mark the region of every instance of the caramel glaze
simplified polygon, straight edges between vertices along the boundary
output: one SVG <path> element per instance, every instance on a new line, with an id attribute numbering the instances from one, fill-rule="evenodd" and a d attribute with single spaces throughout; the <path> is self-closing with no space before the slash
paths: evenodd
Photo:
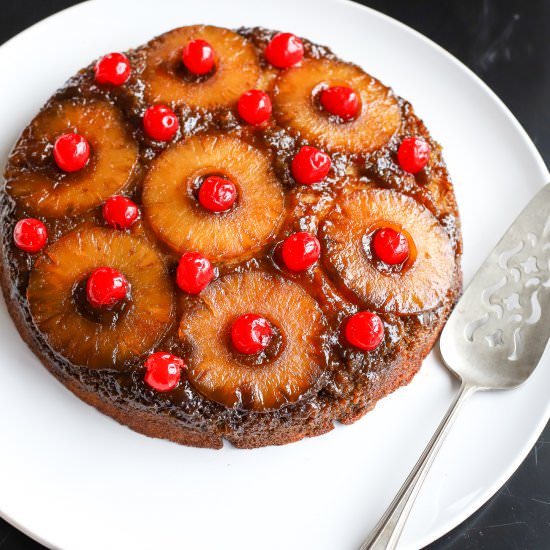
<path id="1" fill-rule="evenodd" d="M 240 136 L 258 147 L 272 151 L 275 169 L 287 193 L 287 217 L 275 243 L 269 246 L 263 254 L 239 263 L 216 267 L 217 275 L 260 268 L 273 273 L 281 273 L 303 286 L 319 303 L 331 328 L 323 338 L 327 368 L 318 383 L 297 402 L 274 411 L 258 412 L 226 408 L 199 395 L 184 377 L 175 391 L 157 393 L 143 382 L 143 357 L 139 357 L 120 370 L 93 370 L 71 364 L 47 345 L 44 338 L 33 325 L 26 299 L 28 276 L 36 257 L 20 251 L 12 243 L 12 231 L 17 220 L 31 214 L 20 209 L 5 191 L 0 195 L 3 255 L 3 287 L 11 311 L 21 318 L 20 330 L 30 332 L 34 349 L 60 377 L 77 379 L 87 390 L 124 407 L 171 415 L 187 427 L 236 440 L 245 432 L 260 433 L 299 423 L 312 426 L 311 435 L 330 430 L 333 420 L 352 421 L 371 408 L 377 399 L 396 388 L 387 382 L 399 357 L 415 347 L 417 341 L 433 341 L 460 290 L 461 236 L 456 204 L 439 145 L 433 141 L 409 103 L 399 98 L 403 127 L 386 146 L 365 157 L 333 153 L 331 171 L 325 181 L 312 187 L 298 186 L 293 182 L 289 169 L 290 161 L 304 143 L 272 121 L 267 129 L 259 130 L 241 123 L 232 110 L 202 111 L 184 107 L 177 110 L 181 125 L 176 140 L 204 132 L 222 132 Z M 439 309 L 412 316 L 381 315 L 386 326 L 385 340 L 375 353 L 367 353 L 342 345 L 340 331 L 343 320 L 360 308 L 351 296 L 344 296 L 320 268 L 294 275 L 282 270 L 277 260 L 281 242 L 289 234 L 298 230 L 315 232 L 322 218 L 331 208 L 347 176 L 353 177 L 353 185 L 391 188 L 412 196 L 435 215 L 450 237 L 456 254 L 456 274 L 446 302 Z M 84 102 L 99 98 L 112 102 L 121 110 L 140 149 L 140 163 L 133 176 L 131 198 L 139 204 L 143 176 L 152 160 L 169 145 L 153 141 L 143 133 L 141 120 L 146 107 L 143 97 L 144 84 L 140 78 L 144 64 L 143 47 L 127 53 L 133 68 L 130 80 L 122 87 L 103 88 L 94 83 L 93 64 L 82 70 L 51 98 L 46 106 L 58 100 L 76 98 Z M 424 135 L 434 151 L 430 164 L 417 176 L 403 174 L 397 165 L 396 154 L 399 142 L 405 135 Z M 51 150 L 33 146 L 33 137 L 27 127 L 10 157 L 4 180 L 9 183 L 12 170 L 24 170 L 27 165 L 40 166 L 46 173 L 53 170 Z M 104 224 L 99 207 L 79 217 L 46 220 L 50 243 L 83 222 Z M 177 339 L 177 322 L 155 348 L 186 357 L 188 349 Z M 261 52 L 275 32 L 259 28 L 242 28 L 237 31 L 253 42 Z M 337 59 L 329 49 L 304 40 L 305 57 Z M 183 311 L 198 300 L 177 290 L 174 283 L 174 291 L 178 299 L 178 322 Z M 261 57 L 264 88 L 268 90 L 276 73 Z M 174 282 L 178 257 L 167 249 L 163 249 Z M 141 220 L 130 229 L 134 234 L 151 234 L 145 222 Z M 402 376 L 400 383 L 406 383 L 411 376 Z"/>

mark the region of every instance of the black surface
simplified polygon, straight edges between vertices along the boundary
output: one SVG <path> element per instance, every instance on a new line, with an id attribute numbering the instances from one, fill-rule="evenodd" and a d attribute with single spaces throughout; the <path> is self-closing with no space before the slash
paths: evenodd
<path id="1" fill-rule="evenodd" d="M 550 162 L 550 0 L 363 0 L 362 3 L 388 14 L 418 30 L 448 50 L 476 72 L 506 103 L 526 129 L 549 165 Z M 453 531 L 429 546 L 429 550 L 524 550 L 550 549 L 550 424 L 545 430 L 524 463 L 499 492 L 480 510 Z M 66 0 L 0 0 L 0 43 L 45 17 L 77 2 Z M 0 519 L 0 550 L 37 550 L 42 547 Z"/>

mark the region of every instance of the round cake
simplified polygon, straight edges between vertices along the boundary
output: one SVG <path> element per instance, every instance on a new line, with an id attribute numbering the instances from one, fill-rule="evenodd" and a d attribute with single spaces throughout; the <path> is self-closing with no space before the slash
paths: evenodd
<path id="1" fill-rule="evenodd" d="M 407 102 L 355 64 L 339 60 L 331 50 L 289 33 L 256 28 L 229 29 L 200 25 L 177 28 L 132 51 L 109 53 L 75 75 L 48 102 L 24 130 L 8 160 L 0 199 L 3 232 L 1 281 L 8 307 L 21 335 L 50 372 L 81 399 L 138 432 L 192 446 L 221 448 L 224 439 L 241 448 L 283 444 L 330 431 L 336 422 L 350 424 L 372 409 L 378 400 L 411 380 L 435 341 L 461 290 L 461 239 L 456 201 L 440 148 Z"/>

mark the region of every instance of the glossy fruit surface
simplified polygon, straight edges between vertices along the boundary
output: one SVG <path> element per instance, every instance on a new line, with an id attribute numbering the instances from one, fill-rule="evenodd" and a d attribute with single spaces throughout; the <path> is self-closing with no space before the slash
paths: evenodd
<path id="1" fill-rule="evenodd" d="M 383 262 L 390 265 L 395 265 L 403 263 L 409 256 L 409 245 L 406 236 L 402 233 L 391 228 L 383 228 L 375 232 L 372 242 L 373 253 Z"/>
<path id="2" fill-rule="evenodd" d="M 203 182 L 199 190 L 198 200 L 202 207 L 212 212 L 223 212 L 229 210 L 233 205 L 237 197 L 237 190 L 235 184 L 231 181 L 225 178 L 217 176 L 208 176 Z"/>
<path id="3" fill-rule="evenodd" d="M 358 95 L 352 88 L 345 86 L 332 86 L 322 91 L 320 95 L 319 100 L 323 108 L 328 112 L 341 118 L 345 121 L 351 120 L 357 116 L 360 104 Z"/>
<path id="4" fill-rule="evenodd" d="M 162 104 L 212 110 L 220 108 L 234 108 L 242 94 L 257 85 L 260 72 L 259 56 L 253 42 L 230 30 L 212 26 L 194 25 L 178 28 L 163 34 L 152 41 L 146 49 L 145 62 L 140 78 L 144 84 L 144 99 L 149 104 Z M 213 72 L 208 71 L 204 78 L 194 78 L 191 70 L 182 63 L 182 52 L 187 44 L 199 40 L 207 43 L 215 50 Z"/>
<path id="5" fill-rule="evenodd" d="M 366 311 L 362 311 L 355 314 L 349 318 L 345 326 L 344 334 L 348 343 L 364 351 L 372 351 L 378 347 L 384 338 L 384 324 L 380 317 L 374 313 Z"/>
<path id="6" fill-rule="evenodd" d="M 267 46 L 264 53 L 267 61 L 277 68 L 287 68 L 296 64 L 302 60 L 304 53 L 304 49 L 303 44 L 300 38 L 291 33 L 279 33 L 273 37 Z"/>
<path id="7" fill-rule="evenodd" d="M 261 124 L 270 118 L 272 111 L 272 105 L 268 94 L 261 90 L 252 89 L 242 94 L 238 103 L 238 109 L 239 115 L 247 124 L 256 125 Z"/>
<path id="8" fill-rule="evenodd" d="M 285 211 L 284 195 L 281 182 L 277 176 L 268 153 L 231 134 L 207 134 L 201 133 L 183 140 L 165 150 L 153 160 L 144 180 L 142 194 L 144 217 L 160 240 L 180 255 L 188 251 L 198 251 L 216 263 L 254 255 L 275 237 Z M 213 215 L 201 208 L 197 200 L 197 179 L 209 175 L 227 175 L 238 187 L 237 205 L 225 215 Z"/>
<path id="9" fill-rule="evenodd" d="M 84 136 L 76 133 L 67 133 L 58 137 L 55 142 L 53 151 L 54 159 L 59 168 L 66 172 L 74 172 L 80 170 L 87 164 L 90 154 L 90 147 L 88 142 Z"/>
<path id="10" fill-rule="evenodd" d="M 181 377 L 181 370 L 186 367 L 183 359 L 179 357 L 166 352 L 157 352 L 150 355 L 145 362 L 146 372 L 144 378 L 145 382 L 154 389 L 161 392 L 169 391 L 175 388 L 178 384 Z"/>
<path id="11" fill-rule="evenodd" d="M 214 270 L 209 260 L 204 256 L 197 252 L 186 252 L 181 257 L 177 268 L 176 277 L 177 284 L 180 289 L 189 294 L 198 294 L 207 286 L 214 277 Z"/>
<path id="12" fill-rule="evenodd" d="M 231 330 L 231 337 L 233 345 L 238 352 L 245 354 L 254 354 L 259 352 L 266 348 L 272 336 L 272 328 L 268 320 L 259 315 L 249 313 L 241 316 L 233 323 Z"/>
<path id="13" fill-rule="evenodd" d="M 28 128 L 31 138 L 25 147 L 28 155 L 32 151 L 32 158 L 41 158 L 40 162 L 26 163 L 16 176 L 7 181 L 6 190 L 26 212 L 37 218 L 62 218 L 66 216 L 76 216 L 100 206 L 112 196 L 123 193 L 131 184 L 139 163 L 138 145 L 129 131 L 128 124 L 120 109 L 106 100 L 91 99 L 84 102 L 74 98 L 53 101 L 37 115 Z M 52 146 L 58 137 L 66 133 L 70 129 L 76 129 L 89 142 L 92 149 L 90 161 L 84 169 L 71 173 L 55 168 L 56 163 L 52 153 Z M 61 143 L 58 147 L 58 160 L 61 164 L 65 159 Z M 44 162 L 50 165 L 46 171 Z"/>
<path id="14" fill-rule="evenodd" d="M 435 216 L 426 208 L 407 195 L 388 189 L 359 189 L 341 196 L 324 221 L 318 231 L 323 247 L 323 261 L 336 283 L 354 294 L 368 310 L 382 313 L 413 314 L 435 308 L 445 300 L 452 285 L 455 263 L 451 240 Z M 391 228 L 404 234 L 408 240 L 409 255 L 405 269 L 390 272 L 374 258 L 375 254 L 372 244 L 373 230 Z M 361 180 L 357 179 L 354 183 L 361 185 Z M 379 252 L 385 258 L 385 251 Z"/>
<path id="15" fill-rule="evenodd" d="M 308 146 L 303 146 L 293 159 L 291 165 L 291 172 L 293 177 L 298 183 L 308 185 L 321 182 L 327 176 L 331 166 L 331 160 L 328 154 L 314 147 Z"/>
<path id="16" fill-rule="evenodd" d="M 106 55 L 99 59 L 95 66 L 95 80 L 100 84 L 110 84 L 115 86 L 119 86 L 125 83 L 128 79 L 131 73 L 131 66 L 129 60 L 123 53 L 114 52 Z"/>
<path id="17" fill-rule="evenodd" d="M 128 361 L 144 356 L 160 342 L 176 316 L 176 298 L 173 280 L 157 247 L 141 236 L 99 225 L 84 224 L 59 238 L 49 245 L 46 253 L 37 257 L 30 275 L 26 294 L 33 321 L 38 329 L 45 335 L 51 348 L 77 365 L 94 369 L 126 369 Z M 121 273 L 131 286 L 131 299 L 112 309 L 100 307 L 93 309 L 87 297 L 86 284 L 91 274 L 100 266 L 108 266 Z M 94 298 L 102 299 L 92 278 L 90 289 Z"/>
<path id="18" fill-rule="evenodd" d="M 417 173 L 425 167 L 429 160 L 431 150 L 429 144 L 423 139 L 415 137 L 408 137 L 403 140 L 400 145 L 398 151 L 398 162 L 402 169 L 413 174 Z"/>
<path id="19" fill-rule="evenodd" d="M 187 43 L 182 54 L 182 60 L 186 68 L 193 74 L 202 75 L 209 73 L 214 68 L 215 60 L 214 50 L 209 42 L 201 39 L 195 39 Z"/>
<path id="20" fill-rule="evenodd" d="M 303 60 L 300 64 L 279 73 L 272 97 L 273 107 L 273 117 L 278 124 L 299 134 L 301 139 L 332 154 L 336 151 L 363 155 L 378 149 L 388 143 L 400 128 L 401 122 L 401 110 L 396 98 L 389 89 L 355 65 L 331 59 L 315 59 L 311 57 Z M 337 120 L 327 112 L 320 102 L 321 97 L 315 91 L 330 82 L 344 82 L 355 91 L 360 100 L 360 109 L 353 121 L 346 123 L 341 118 Z"/>
<path id="21" fill-rule="evenodd" d="M 164 105 L 156 105 L 148 108 L 145 113 L 143 119 L 144 130 L 149 137 L 158 141 L 168 141 L 172 139 L 177 132 L 179 127 L 179 122 L 177 117 L 171 109 Z"/>
<path id="22" fill-rule="evenodd" d="M 107 224 L 117 229 L 127 229 L 132 226 L 139 216 L 139 208 L 133 201 L 128 198 L 121 195 L 116 195 L 108 199 L 103 206 L 103 216 Z"/>
<path id="23" fill-rule="evenodd" d="M 15 226 L 13 234 L 14 242 L 17 247 L 25 252 L 36 253 L 44 247 L 48 239 L 47 230 L 45 226 L 40 220 L 33 218 L 26 218 L 18 221 Z"/>
<path id="24" fill-rule="evenodd" d="M 307 269 L 317 262 L 320 254 L 320 244 L 315 235 L 307 232 L 298 232 L 289 236 L 284 242 L 282 248 L 282 256 L 285 266 L 292 271 L 302 271 Z"/>
<path id="25" fill-rule="evenodd" d="M 129 285 L 123 274 L 119 271 L 110 267 L 99 267 L 93 271 L 87 279 L 86 288 L 86 292 L 89 303 L 94 307 L 99 308 L 103 307 L 106 308 L 112 307 L 126 297 Z"/>
<path id="26" fill-rule="evenodd" d="M 180 323 L 179 337 L 188 352 L 186 356 L 189 366 L 187 377 L 196 390 L 209 399 L 231 408 L 263 411 L 275 409 L 297 400 L 316 383 L 325 368 L 326 360 L 323 348 L 323 336 L 325 329 L 322 311 L 313 297 L 295 282 L 264 271 L 253 270 L 249 272 L 234 272 L 212 282 L 201 294 L 196 306 L 184 312 Z M 273 330 L 271 341 L 262 353 L 240 354 L 232 341 L 231 329 L 239 318 L 251 314 L 269 320 Z M 242 341 L 241 350 L 254 352 Z M 262 328 L 260 337 L 269 331 Z"/>

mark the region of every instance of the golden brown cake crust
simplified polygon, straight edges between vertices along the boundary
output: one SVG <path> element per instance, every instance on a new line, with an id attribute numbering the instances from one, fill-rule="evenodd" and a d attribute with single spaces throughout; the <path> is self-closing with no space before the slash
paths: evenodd
<path id="1" fill-rule="evenodd" d="M 388 328 L 386 339 L 379 350 L 370 354 L 345 348 L 337 338 L 344 317 L 362 308 L 361 302 L 338 286 L 337 281 L 322 268 L 307 276 L 285 275 L 312 295 L 323 311 L 328 326 L 325 371 L 316 385 L 295 402 L 275 410 L 255 411 L 226 407 L 201 396 L 185 377 L 176 393 L 156 394 L 143 383 L 142 356 L 128 363 L 127 370 L 91 369 L 73 364 L 52 349 L 32 321 L 26 296 L 29 273 L 35 260 L 15 248 L 11 237 L 16 220 L 31 214 L 5 191 L 0 196 L 0 214 L 3 230 L 0 281 L 9 311 L 23 339 L 52 374 L 79 398 L 121 423 L 140 433 L 195 447 L 222 448 L 224 439 L 241 448 L 281 445 L 330 431 L 336 422 L 351 424 L 374 407 L 377 401 L 410 381 L 431 349 L 460 293 L 462 285 L 460 227 L 456 202 L 440 148 L 407 102 L 397 97 L 401 116 L 401 127 L 386 145 L 367 154 L 346 155 L 332 150 L 333 169 L 326 184 L 305 189 L 293 182 L 288 167 L 289 161 L 304 142 L 292 128 L 283 128 L 275 122 L 260 132 L 250 131 L 239 122 L 234 109 L 203 110 L 177 107 L 182 130 L 175 140 L 184 140 L 192 135 L 231 133 L 270 153 L 275 171 L 285 190 L 287 215 L 274 242 L 253 258 L 244 258 L 239 263 L 219 264 L 219 277 L 237 271 L 265 271 L 271 274 L 282 272 L 275 264 L 278 243 L 292 232 L 305 229 L 316 231 L 347 187 L 384 188 L 408 195 L 433 214 L 453 245 L 454 271 L 445 300 L 434 310 L 403 316 L 388 312 L 381 314 Z M 103 90 L 94 83 L 92 66 L 84 69 L 55 94 L 45 108 L 60 101 L 107 101 L 119 108 L 140 151 L 140 160 L 126 184 L 127 194 L 140 204 L 141 185 L 150 165 L 167 146 L 148 139 L 141 131 L 141 116 L 146 104 L 141 90 L 145 47 L 127 53 L 133 65 L 133 75 L 122 89 Z M 428 168 L 415 177 L 400 171 L 395 159 L 400 138 L 410 135 L 424 136 L 433 149 Z M 100 207 L 66 219 L 43 218 L 48 228 L 51 242 L 82 224 L 102 225 Z M 11 155 L 5 175 L 7 187 L 38 153 L 31 145 L 32 132 L 27 129 Z M 262 71 L 260 85 L 269 91 L 274 84 L 274 71 L 261 58 L 261 52 L 274 31 L 255 29 L 239 29 L 240 36 L 252 43 L 258 52 Z M 176 322 L 157 345 L 186 357 L 185 344 L 178 340 Z M 331 60 L 337 58 L 326 48 L 304 41 L 306 58 Z M 155 241 L 154 233 L 143 219 L 130 232 L 138 237 Z M 174 294 L 177 298 L 177 320 L 193 303 L 193 299 L 179 295 L 174 284 Z M 178 256 L 159 245 L 172 273 Z"/>

